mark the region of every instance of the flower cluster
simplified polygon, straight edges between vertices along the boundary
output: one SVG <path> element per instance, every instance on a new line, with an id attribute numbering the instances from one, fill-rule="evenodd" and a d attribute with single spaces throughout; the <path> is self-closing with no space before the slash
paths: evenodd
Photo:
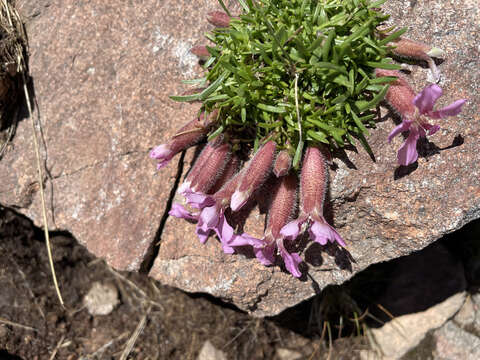
<path id="1" fill-rule="evenodd" d="M 189 81 L 198 86 L 197 92 L 171 98 L 178 101 L 198 101 L 202 103 L 200 115 L 184 126 L 166 143 L 154 148 L 150 156 L 158 161 L 158 168 L 162 168 L 178 153 L 196 144 L 206 143 L 178 190 L 183 200 L 172 205 L 169 214 L 197 224 L 195 233 L 203 244 L 211 234 L 216 234 L 225 253 L 230 254 L 248 246 L 261 264 L 272 265 L 281 259 L 289 272 L 296 277 L 302 276 L 300 239 L 303 235 L 323 246 L 329 242 L 341 247 L 347 246 L 344 239 L 324 218 L 324 204 L 328 187 L 328 168 L 326 160 L 331 151 L 357 141 L 371 152 L 365 137 L 368 133 L 367 125 L 374 126 L 374 109 L 383 98 L 402 116 L 402 123 L 391 132 L 388 141 L 402 132 L 409 131 L 408 137 L 398 152 L 398 164 L 407 165 L 417 161 L 417 139 L 437 132 L 440 126 L 427 123 L 427 118 L 436 119 L 457 115 L 466 101 L 461 99 L 438 111 L 432 108 L 443 91 L 436 85 L 430 85 L 417 95 L 388 56 L 417 59 L 427 62 L 435 78 L 439 79 L 439 72 L 432 57 L 442 55 L 441 50 L 403 37 L 404 29 L 389 33 L 378 29 L 387 18 L 368 0 L 332 0 L 328 5 L 312 0 L 275 0 L 269 0 L 241 2 L 244 12 L 234 17 L 219 0 L 226 12 L 216 11 L 209 13 L 207 20 L 217 28 L 207 36 L 216 46 L 196 46 L 190 50 L 204 62 L 207 77 Z M 260 197 L 268 198 L 269 207 L 263 236 L 258 238 L 239 230 L 235 214 Z"/>
<path id="2" fill-rule="evenodd" d="M 386 95 L 385 100 L 402 116 L 402 123 L 393 129 L 388 138 L 389 143 L 396 135 L 409 130 L 408 137 L 398 151 L 397 155 L 398 163 L 405 166 L 413 163 L 418 159 L 417 142 L 419 139 L 428 135 L 432 135 L 440 129 L 439 125 L 432 125 L 427 122 L 427 118 L 438 119 L 458 115 L 466 101 L 465 99 L 458 100 L 447 106 L 438 110 L 433 110 L 434 104 L 442 94 L 442 89 L 436 84 L 429 85 L 416 95 L 411 87 L 403 76 L 398 71 L 377 69 L 375 74 L 380 77 L 389 76 L 398 78 L 395 82 L 391 83 Z"/>
<path id="3" fill-rule="evenodd" d="M 324 153 L 317 147 L 308 147 L 304 155 L 299 185 L 297 177 L 293 172 L 289 171 L 291 159 L 285 151 L 276 151 L 276 143 L 268 140 L 258 149 L 250 161 L 240 170 L 238 157 L 231 151 L 231 146 L 219 137 L 206 144 L 186 178 L 177 191 L 184 196 L 184 203 L 174 203 L 169 214 L 176 217 L 196 222 L 196 234 L 203 244 L 212 232 L 218 236 L 224 253 L 233 254 L 238 247 L 248 246 L 252 248 L 258 260 L 265 265 L 274 265 L 277 253 L 281 256 L 288 271 L 296 277 L 302 276 L 298 266 L 302 261 L 298 253 L 291 253 L 287 248 L 295 247 L 296 240 L 302 232 L 308 229 L 311 239 L 323 245 L 329 241 L 345 247 L 343 239 L 326 221 L 323 214 L 323 207 L 328 181 L 328 171 Z M 269 178 L 274 180 L 264 238 L 258 239 L 246 233 L 236 234 L 231 224 L 231 214 L 243 208 L 264 185 Z M 297 196 L 300 191 L 300 211 L 296 220 Z"/>

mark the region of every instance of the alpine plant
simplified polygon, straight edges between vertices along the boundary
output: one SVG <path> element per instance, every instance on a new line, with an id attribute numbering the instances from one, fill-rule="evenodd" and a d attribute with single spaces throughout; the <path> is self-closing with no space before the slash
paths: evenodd
<path id="1" fill-rule="evenodd" d="M 352 0 L 239 0 L 241 12 L 233 15 L 221 0 L 222 11 L 212 11 L 206 18 L 215 28 L 205 36 L 211 42 L 190 49 L 201 60 L 206 76 L 186 82 L 195 86 L 182 96 L 170 96 L 175 101 L 202 103 L 198 116 L 178 130 L 168 142 L 154 148 L 149 155 L 158 161 L 158 169 L 162 168 L 177 154 L 194 145 L 206 143 L 178 191 L 184 200 L 173 204 L 169 214 L 196 223 L 196 234 L 203 244 L 211 234 L 217 234 L 224 253 L 233 254 L 240 248 L 248 247 L 263 265 L 282 264 L 295 277 L 302 277 L 302 249 L 299 240 L 302 236 L 325 246 L 329 242 L 335 246 L 346 247 L 346 241 L 324 217 L 324 204 L 328 187 L 328 168 L 326 160 L 332 152 L 347 145 L 362 145 L 370 155 L 372 151 L 367 141 L 368 128 L 373 128 L 377 105 L 385 99 L 402 118 L 402 123 L 393 129 L 387 141 L 404 131 L 409 133 L 398 152 L 398 164 L 407 166 L 417 160 L 417 139 L 436 133 L 440 126 L 429 121 L 459 114 L 465 100 L 459 100 L 440 110 L 433 110 L 434 103 L 443 93 L 438 85 L 429 85 L 417 95 L 390 57 L 426 61 L 435 79 L 439 79 L 440 74 L 433 58 L 444 53 L 439 49 L 404 37 L 405 29 L 385 28 L 387 17 L 378 7 L 386 1 Z M 259 239 L 240 231 L 235 213 L 254 203 L 259 196 L 268 198 L 269 208 L 264 236 Z"/>

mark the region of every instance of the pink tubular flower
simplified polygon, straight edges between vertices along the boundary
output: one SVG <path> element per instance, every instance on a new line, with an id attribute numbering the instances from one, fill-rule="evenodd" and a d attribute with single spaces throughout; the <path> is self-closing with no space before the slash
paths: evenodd
<path id="1" fill-rule="evenodd" d="M 214 198 L 205 194 L 214 193 L 222 187 L 227 181 L 231 179 L 238 169 L 239 161 L 237 157 L 230 154 L 230 145 L 216 140 L 206 145 L 200 154 L 191 170 L 177 192 L 185 197 L 186 203 L 193 209 L 202 209 L 206 207 L 211 206 L 215 203 Z M 185 208 L 183 204 L 174 203 L 169 213 L 172 216 L 189 220 L 198 220 L 199 213 L 193 213 Z"/>
<path id="2" fill-rule="evenodd" d="M 396 55 L 403 58 L 419 60 L 423 60 L 427 62 L 432 73 L 436 81 L 438 81 L 440 74 L 432 57 L 439 57 L 444 54 L 443 50 L 415 41 L 402 37 L 401 37 L 389 44 L 395 46 L 391 51 Z"/>
<path id="3" fill-rule="evenodd" d="M 185 194 L 188 193 L 197 193 L 206 194 L 214 185 L 218 178 L 219 179 L 223 172 L 227 163 L 231 157 L 231 149 L 230 145 L 221 141 L 217 141 L 213 143 L 209 143 L 202 153 L 205 151 L 209 157 L 203 156 L 199 158 L 200 162 L 199 165 L 194 168 L 195 171 L 191 179 L 182 185 L 181 191 Z"/>
<path id="4" fill-rule="evenodd" d="M 275 260 L 275 250 L 277 249 L 279 255 L 283 258 L 285 266 L 290 273 L 296 277 L 300 277 L 301 273 L 298 266 L 303 261 L 298 254 L 288 252 L 284 244 L 285 239 L 280 232 L 283 226 L 287 223 L 295 209 L 296 202 L 297 176 L 292 174 L 280 178 L 277 183 L 270 208 L 268 212 L 267 224 L 263 239 L 259 240 L 252 237 L 247 234 L 241 236 L 246 242 L 253 246 L 256 257 L 263 265 L 272 265 Z"/>
<path id="5" fill-rule="evenodd" d="M 196 204 L 191 197 L 191 193 L 185 196 L 190 197 L 189 202 L 191 206 L 202 209 L 198 216 L 198 221 L 196 231 L 197 235 L 202 243 L 206 241 L 212 230 L 215 231 L 219 238 L 224 252 L 230 254 L 234 252 L 234 246 L 240 246 L 247 245 L 246 241 L 235 234 L 233 229 L 225 217 L 225 210 L 229 205 L 231 196 L 237 187 L 241 174 L 237 173 L 218 191 L 214 195 L 199 194 L 195 194 L 196 198 Z"/>
<path id="6" fill-rule="evenodd" d="M 298 219 L 292 221 L 283 227 L 280 232 L 286 239 L 292 240 L 296 238 L 303 232 L 305 223 L 309 229 L 309 234 L 312 239 L 322 245 L 326 245 L 328 241 L 339 244 L 340 246 L 345 247 L 344 241 L 334 228 L 327 223 L 323 215 L 323 206 L 328 183 L 328 172 L 325 157 L 321 151 L 315 147 L 308 147 L 305 153 L 302 168 L 300 180 L 301 201 L 300 206 L 300 213 Z"/>
<path id="7" fill-rule="evenodd" d="M 196 182 L 197 178 L 203 169 L 204 166 L 213 152 L 214 148 L 210 142 L 204 148 L 199 155 L 190 171 L 183 182 L 180 186 L 177 191 L 180 195 L 191 191 L 192 182 Z"/>
<path id="8" fill-rule="evenodd" d="M 203 112 L 200 116 L 189 122 L 178 130 L 168 143 L 157 146 L 150 153 L 150 157 L 158 160 L 157 169 L 159 169 L 167 165 L 170 160 L 178 153 L 194 145 L 203 139 L 209 130 L 209 127 L 205 125 Z M 211 113 L 208 117 L 209 119 L 212 115 Z"/>
<path id="9" fill-rule="evenodd" d="M 246 168 L 240 180 L 238 187 L 231 197 L 231 209 L 235 212 L 245 205 L 255 190 L 256 190 L 264 183 L 271 171 L 275 155 L 276 145 L 274 141 L 268 141 L 258 150 L 246 166 Z"/>
<path id="10" fill-rule="evenodd" d="M 409 131 L 408 137 L 398 151 L 397 155 L 398 163 L 405 166 L 414 163 L 418 157 L 416 147 L 418 139 L 428 135 L 432 135 L 439 130 L 440 126 L 429 124 L 426 118 L 438 119 L 458 115 L 466 100 L 462 99 L 455 102 L 439 110 L 433 110 L 434 104 L 442 94 L 442 89 L 438 86 L 434 84 L 428 86 L 415 96 L 414 92 L 408 84 L 397 71 L 383 70 L 377 69 L 376 76 L 396 76 L 399 78 L 396 82 L 391 83 L 386 95 L 386 100 L 399 112 L 402 117 L 402 123 L 393 129 L 388 138 L 389 142 L 397 135 L 405 131 Z"/>
<path id="11" fill-rule="evenodd" d="M 179 218 L 181 218 L 192 221 L 197 221 L 198 219 L 198 215 L 190 213 L 188 210 L 186 210 L 184 206 L 178 203 L 174 203 L 173 202 L 172 207 L 168 213 L 170 215 Z"/>

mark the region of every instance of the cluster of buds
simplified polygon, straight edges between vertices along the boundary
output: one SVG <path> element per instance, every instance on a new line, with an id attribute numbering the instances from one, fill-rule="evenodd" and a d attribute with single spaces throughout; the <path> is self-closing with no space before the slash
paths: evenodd
<path id="1" fill-rule="evenodd" d="M 174 203 L 169 214 L 196 223 L 196 234 L 203 244 L 213 232 L 218 236 L 224 252 L 228 254 L 234 253 L 238 247 L 251 247 L 258 260 L 265 265 L 274 265 L 278 254 L 283 259 L 286 269 L 294 276 L 299 278 L 302 274 L 298 267 L 302 260 L 299 254 L 288 250 L 296 247 L 300 233 L 308 228 L 311 239 L 323 245 L 329 241 L 345 247 L 343 239 L 326 221 L 323 214 L 323 208 L 328 182 L 328 173 L 325 154 L 317 147 L 307 147 L 301 168 L 300 181 L 291 168 L 291 158 L 286 150 L 278 151 L 274 141 L 267 141 L 260 147 L 249 161 L 240 170 L 240 160 L 231 150 L 231 146 L 220 136 L 205 145 L 178 191 L 183 197 L 183 203 Z M 259 239 L 245 233 L 237 234 L 232 225 L 232 215 L 240 210 L 249 202 L 253 201 L 258 192 L 269 179 L 274 183 L 267 219 L 267 224 L 263 238 Z M 178 148 L 187 148 L 191 143 L 191 138 L 185 138 L 185 143 L 180 144 L 181 136 L 174 139 Z M 300 210 L 297 215 L 297 193 L 300 193 Z"/>
<path id="2" fill-rule="evenodd" d="M 329 242 L 344 248 L 345 242 L 338 232 L 324 218 L 324 204 L 328 187 L 327 149 L 308 142 L 297 170 L 293 169 L 291 155 L 287 150 L 279 149 L 275 141 L 268 137 L 260 145 L 251 158 L 243 164 L 228 137 L 221 134 L 205 145 L 178 191 L 183 197 L 183 201 L 173 204 L 169 214 L 196 223 L 196 234 L 203 244 L 212 233 L 218 235 L 223 251 L 228 254 L 234 253 L 240 248 L 249 247 L 261 263 L 268 266 L 282 259 L 286 269 L 295 277 L 302 277 L 299 238 L 306 232 L 311 240 L 325 246 Z M 443 93 L 438 85 L 429 85 L 417 95 L 402 74 L 395 70 L 375 69 L 375 77 L 396 77 L 395 81 L 391 82 L 385 96 L 386 100 L 402 118 L 402 123 L 393 129 L 388 138 L 389 143 L 397 134 L 408 131 L 408 136 L 398 152 L 398 164 L 409 165 L 417 160 L 418 154 L 416 149 L 418 139 L 439 131 L 439 126 L 430 124 L 426 118 L 437 119 L 458 115 L 466 100 L 459 100 L 439 110 L 433 110 L 434 104 Z M 153 149 L 150 156 L 158 161 L 158 169 L 162 168 L 178 153 L 205 140 L 218 116 L 218 111 L 214 110 L 209 114 L 204 113 L 179 129 L 169 142 Z M 270 197 L 266 226 L 263 237 L 257 238 L 236 229 L 235 213 L 254 202 L 261 189 Z M 439 72 L 432 57 L 441 56 L 441 50 L 399 36 L 389 44 L 391 52 L 396 56 L 426 61 L 437 81 Z M 215 11 L 208 14 L 208 21 L 220 29 L 230 26 L 230 16 L 220 11 Z M 207 60 L 210 56 L 207 46 L 199 45 L 190 50 L 202 60 Z"/>

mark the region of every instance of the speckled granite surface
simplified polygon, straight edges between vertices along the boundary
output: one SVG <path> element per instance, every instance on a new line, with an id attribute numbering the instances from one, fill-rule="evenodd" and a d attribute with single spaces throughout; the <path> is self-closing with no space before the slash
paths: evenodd
<path id="1" fill-rule="evenodd" d="M 158 173 L 148 157 L 148 150 L 171 135 L 177 127 L 195 115 L 196 106 L 176 103 L 168 99 L 168 95 L 182 93 L 186 88 L 179 80 L 190 78 L 202 71 L 187 49 L 201 43 L 201 36 L 209 27 L 203 19 L 207 12 L 218 7 L 215 0 L 195 2 L 146 0 L 141 3 L 114 1 L 77 2 L 72 0 L 35 2 L 22 0 L 20 8 L 27 17 L 31 49 L 30 65 L 44 134 L 42 149 L 51 178 L 46 180 L 47 201 L 54 210 L 50 228 L 69 231 L 92 252 L 119 269 L 138 270 L 156 236 L 177 172 L 176 160 Z M 421 249 L 445 234 L 480 216 L 479 141 L 480 120 L 478 105 L 480 38 L 479 11 L 474 1 L 448 1 L 434 0 L 426 2 L 391 0 L 384 6 L 396 24 L 409 27 L 409 36 L 444 49 L 447 53 L 439 67 L 443 75 L 440 82 L 445 94 L 437 105 L 445 105 L 459 98 L 470 99 L 461 116 L 440 121 L 441 129 L 421 151 L 418 164 L 405 171 L 396 167 L 395 153 L 403 140 L 399 136 L 389 146 L 386 137 L 395 125 L 394 118 L 383 108 L 382 118 L 369 140 L 376 158 L 374 163 L 363 149 L 334 158 L 335 165 L 331 170 L 330 217 L 346 241 L 352 262 L 346 254 L 314 247 L 306 251 L 309 276 L 298 281 L 277 267 L 264 268 L 253 259 L 241 255 L 225 256 L 214 238 L 202 247 L 193 233 L 194 225 L 169 217 L 160 235 L 160 249 L 150 274 L 162 282 L 191 292 L 206 292 L 231 302 L 257 316 L 272 315 L 309 297 L 329 283 L 341 283 L 370 264 L 394 258 Z M 41 226 L 40 205 L 29 122 L 21 121 L 11 150 L 0 162 L 0 204 L 17 208 Z M 408 77 L 418 92 L 429 79 L 428 68 L 414 65 Z M 251 232 L 262 233 L 263 217 L 253 212 L 248 228 Z M 189 167 L 190 151 L 184 171 Z"/>

